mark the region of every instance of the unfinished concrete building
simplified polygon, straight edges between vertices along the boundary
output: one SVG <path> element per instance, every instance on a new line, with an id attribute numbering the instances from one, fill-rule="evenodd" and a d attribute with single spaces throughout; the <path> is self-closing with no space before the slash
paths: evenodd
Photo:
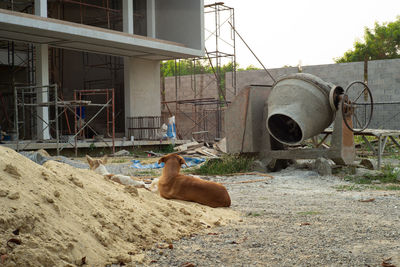
<path id="1" fill-rule="evenodd" d="M 11 133 L 19 129 L 18 139 L 48 140 L 56 138 L 55 128 L 52 123 L 57 120 L 60 135 L 77 135 L 76 121 L 98 115 L 91 123 L 90 130 L 105 137 L 131 137 L 130 120 L 137 118 L 155 118 L 159 120 L 161 114 L 160 93 L 160 60 L 204 56 L 204 41 L 203 0 L 197 0 L 21 0 L 17 1 L 7 0 L 0 3 L 0 123 L 2 130 Z M 82 103 L 98 103 L 92 109 L 89 105 L 82 111 Z M 56 85 L 56 89 L 40 90 L 50 85 Z M 15 88 L 23 88 L 19 95 L 14 92 Z M 112 90 L 112 94 L 104 93 L 100 90 Z M 51 105 L 53 100 L 58 103 L 55 107 Z M 24 106 L 24 111 L 16 112 L 20 108 Z M 17 101 L 13 98 L 17 94 Z M 99 111 L 103 105 L 103 112 Z"/>

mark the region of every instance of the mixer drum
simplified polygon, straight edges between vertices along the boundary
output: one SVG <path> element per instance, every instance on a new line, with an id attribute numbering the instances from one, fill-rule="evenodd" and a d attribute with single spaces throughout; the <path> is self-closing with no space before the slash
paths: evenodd
<path id="1" fill-rule="evenodd" d="M 266 124 L 269 132 L 273 137 L 282 143 L 289 145 L 296 145 L 307 139 L 319 134 L 333 122 L 335 115 L 335 111 L 331 106 L 329 102 L 329 93 L 336 86 L 313 75 L 304 73 L 298 73 L 285 76 L 278 80 L 274 85 L 267 101 L 268 105 L 268 115 Z"/>

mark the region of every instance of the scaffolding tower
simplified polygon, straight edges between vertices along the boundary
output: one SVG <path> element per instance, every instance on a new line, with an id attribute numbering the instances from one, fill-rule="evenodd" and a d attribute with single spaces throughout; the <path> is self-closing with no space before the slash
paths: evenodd
<path id="1" fill-rule="evenodd" d="M 237 69 L 236 54 L 236 44 L 234 27 L 235 25 L 234 8 L 226 6 L 222 1 L 204 6 L 205 26 L 205 49 L 206 55 L 203 57 L 198 57 L 189 59 L 191 66 L 191 74 L 190 72 L 191 83 L 190 87 L 194 94 L 194 98 L 186 101 L 182 99 L 178 99 L 178 90 L 188 90 L 189 88 L 181 88 L 181 59 L 176 59 L 174 71 L 175 85 L 175 101 L 166 101 L 164 96 L 161 103 L 167 107 L 170 115 L 173 113 L 167 104 L 175 104 L 175 113 L 178 117 L 179 113 L 184 117 L 189 119 L 193 122 L 193 126 L 189 130 L 192 134 L 202 133 L 204 138 L 210 141 L 213 139 L 218 140 L 224 136 L 224 132 L 222 128 L 222 110 L 231 102 L 227 98 L 227 90 L 229 90 L 229 96 L 236 96 L 237 92 L 236 73 Z M 197 75 L 205 72 L 198 67 L 201 63 L 205 63 L 211 66 L 214 79 L 203 88 L 203 90 L 215 85 L 218 98 L 206 101 L 200 95 L 197 83 Z M 190 116 L 179 107 L 184 104 L 192 106 L 192 116 Z M 185 135 L 177 119 L 176 124 L 177 132 L 180 137 Z M 233 73 L 228 81 L 226 80 L 224 66 Z M 215 123 L 214 118 L 210 121 L 211 114 L 215 115 Z M 215 132 L 215 136 L 211 136 L 210 132 Z"/>

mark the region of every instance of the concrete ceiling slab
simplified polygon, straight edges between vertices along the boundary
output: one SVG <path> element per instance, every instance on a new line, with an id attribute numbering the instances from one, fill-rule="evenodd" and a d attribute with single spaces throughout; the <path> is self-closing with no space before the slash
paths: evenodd
<path id="1" fill-rule="evenodd" d="M 186 47 L 181 44 L 143 36 L 129 34 L 121 32 L 80 24 L 48 18 L 2 9 L 0 9 L 0 39 L 14 40 L 24 42 L 29 42 L 49 45 L 55 47 L 119 56 L 145 56 L 151 59 L 158 60 L 176 58 L 185 58 L 199 56 L 203 56 L 203 51 L 198 50 Z"/>

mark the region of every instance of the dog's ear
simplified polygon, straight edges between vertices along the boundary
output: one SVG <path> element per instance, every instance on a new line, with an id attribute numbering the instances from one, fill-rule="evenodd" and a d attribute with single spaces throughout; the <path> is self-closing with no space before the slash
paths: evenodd
<path id="1" fill-rule="evenodd" d="M 106 164 L 108 160 L 108 156 L 106 155 L 102 157 L 104 158 L 101 159 L 102 164 Z"/>
<path id="2" fill-rule="evenodd" d="M 165 162 L 166 158 L 166 156 L 164 156 L 160 158 L 158 162 L 158 164 L 162 164 L 160 163 Z"/>
<path id="3" fill-rule="evenodd" d="M 86 158 L 90 166 L 92 166 L 94 161 L 93 158 L 92 158 L 88 155 L 86 155 Z"/>
<path id="4" fill-rule="evenodd" d="M 179 159 L 179 163 L 182 165 L 185 164 L 188 168 L 188 166 L 185 161 L 184 158 L 178 155 Z"/>

